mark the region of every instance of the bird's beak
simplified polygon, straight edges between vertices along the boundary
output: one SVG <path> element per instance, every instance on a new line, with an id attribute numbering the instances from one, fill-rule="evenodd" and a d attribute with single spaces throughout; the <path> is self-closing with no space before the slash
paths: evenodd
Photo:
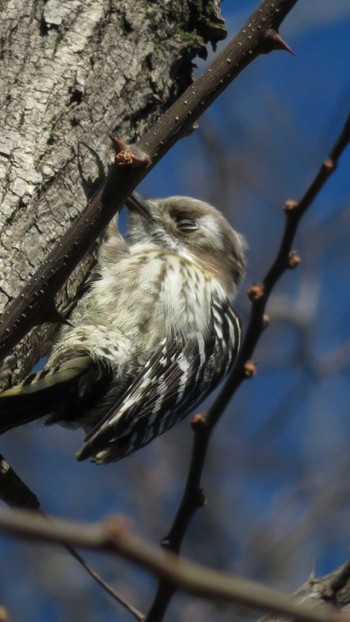
<path id="1" fill-rule="evenodd" d="M 158 209 L 157 205 L 153 202 L 142 197 L 137 193 L 133 193 L 126 199 L 125 203 L 126 207 L 132 211 L 136 211 L 140 213 L 150 220 L 155 220 L 158 213 Z"/>

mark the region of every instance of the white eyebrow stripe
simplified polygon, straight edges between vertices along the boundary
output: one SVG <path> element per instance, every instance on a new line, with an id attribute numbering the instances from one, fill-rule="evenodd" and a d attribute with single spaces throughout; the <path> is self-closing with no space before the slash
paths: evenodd
<path id="1" fill-rule="evenodd" d="M 209 214 L 207 214 L 200 217 L 197 221 L 201 228 L 207 232 L 210 235 L 215 238 L 222 249 L 224 248 L 222 236 L 218 224 L 214 218 Z"/>

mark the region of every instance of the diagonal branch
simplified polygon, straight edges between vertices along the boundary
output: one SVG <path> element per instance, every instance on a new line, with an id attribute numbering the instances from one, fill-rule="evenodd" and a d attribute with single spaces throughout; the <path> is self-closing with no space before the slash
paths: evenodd
<path id="1" fill-rule="evenodd" d="M 349 618 L 339 613 L 329 605 L 315 607 L 298 604 L 291 597 L 253 581 L 242 579 L 226 573 L 215 571 L 200 565 L 179 558 L 172 553 L 160 551 L 158 547 L 147 542 L 130 532 L 121 517 L 113 517 L 101 524 L 83 524 L 56 518 L 48 520 L 31 512 L 19 510 L 1 510 L 0 515 L 0 528 L 3 532 L 32 540 L 37 540 L 81 547 L 116 555 L 134 563 L 156 576 L 161 576 L 171 585 L 191 594 L 207 600 L 231 603 L 255 609 L 274 612 L 295 617 L 304 622 L 348 622 Z"/>
<path id="2" fill-rule="evenodd" d="M 286 270 L 296 268 L 300 260 L 296 253 L 291 251 L 297 229 L 301 219 L 338 165 L 338 160 L 350 142 L 350 115 L 349 115 L 326 159 L 322 164 L 314 179 L 299 202 L 293 201 L 287 201 L 285 205 L 286 222 L 285 228 L 276 258 L 263 280 L 262 284 L 254 285 L 249 289 L 248 294 L 252 302 L 252 310 L 250 319 L 236 365 L 227 380 L 223 389 L 209 411 L 207 417 L 208 425 L 213 428 L 235 391 L 244 379 L 250 376 L 250 370 L 246 365 L 252 355 L 260 336 L 267 324 L 268 319 L 264 315 L 267 302 L 273 288 L 279 279 Z"/>
<path id="3" fill-rule="evenodd" d="M 261 284 L 253 285 L 248 292 L 252 305 L 250 319 L 236 365 L 228 377 L 221 391 L 206 415 L 196 415 L 192 421 L 194 436 L 190 466 L 184 492 L 175 518 L 169 533 L 162 543 L 166 549 L 178 553 L 192 517 L 197 508 L 203 504 L 204 497 L 201 488 L 202 472 L 212 431 L 232 397 L 244 379 L 251 377 L 255 372 L 255 365 L 250 359 L 262 332 L 268 323 L 264 312 L 272 289 L 285 271 L 298 266 L 298 256 L 291 251 L 298 225 L 302 217 L 337 166 L 339 158 L 350 142 L 350 116 L 349 116 L 328 156 L 321 166 L 313 181 L 299 202 L 289 201 L 285 204 L 286 221 L 284 233 L 276 258 Z M 161 620 L 175 590 L 174 586 L 162 579 L 159 584 L 155 598 L 147 617 L 147 622 L 152 622 Z"/>
<path id="4" fill-rule="evenodd" d="M 89 203 L 83 213 L 61 239 L 48 257 L 46 262 L 35 274 L 16 300 L 8 307 L 0 321 L 0 360 L 4 357 L 19 340 L 36 324 L 46 321 L 59 321 L 58 315 L 55 311 L 54 296 L 83 256 L 133 189 L 177 140 L 190 130 L 195 122 L 214 100 L 239 74 L 255 58 L 260 54 L 269 52 L 275 49 L 289 49 L 279 36 L 277 31 L 280 25 L 297 0 L 263 0 L 258 8 L 205 73 L 193 83 L 175 103 L 147 133 L 133 147 L 125 145 L 121 151 L 126 157 L 119 158 L 118 165 L 113 167 L 104 183 Z M 139 154 L 147 156 L 142 165 L 137 167 Z"/>

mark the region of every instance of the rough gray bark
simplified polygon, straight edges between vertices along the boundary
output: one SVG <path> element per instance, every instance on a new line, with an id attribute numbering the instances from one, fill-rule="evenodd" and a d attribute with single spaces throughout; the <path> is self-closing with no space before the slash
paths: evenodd
<path id="1" fill-rule="evenodd" d="M 100 157 L 106 169 L 111 158 L 111 150 L 107 134 L 112 131 L 129 142 L 136 140 L 190 83 L 192 78 L 192 58 L 205 54 L 205 43 L 223 38 L 225 31 L 216 0 L 172 0 L 166 3 L 161 0 L 31 0 L 25 3 L 4 0 L 1 7 L 0 42 L 0 123 L 2 138 L 0 149 L 0 186 L 1 190 L 0 231 L 0 314 L 6 308 L 41 263 L 70 223 L 82 209 L 101 181 Z M 0 390 L 29 371 L 33 364 L 45 351 L 54 326 L 48 325 L 33 330 L 5 362 L 0 373 Z M 59 295 L 59 309 L 67 309 L 93 260 L 92 254 L 81 263 Z M 99 154 L 97 158 L 83 143 L 91 146 Z"/>

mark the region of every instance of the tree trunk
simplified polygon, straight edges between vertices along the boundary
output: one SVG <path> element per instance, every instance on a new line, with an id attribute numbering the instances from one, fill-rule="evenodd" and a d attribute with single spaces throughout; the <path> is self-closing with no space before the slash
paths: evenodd
<path id="1" fill-rule="evenodd" d="M 112 154 L 107 136 L 111 131 L 128 142 L 134 142 L 192 81 L 192 58 L 206 53 L 205 44 L 210 40 L 213 44 L 227 34 L 219 13 L 218 0 L 172 0 L 166 3 L 160 0 L 30 0 L 21 3 L 3 0 L 0 30 L 1 79 L 0 110 L 2 138 L 0 153 L 1 206 L 0 217 L 0 313 L 18 295 L 26 281 L 45 260 L 46 256 L 98 187 Z M 23 376 L 47 349 L 55 325 L 45 325 L 33 329 L 6 360 L 0 373 L 0 391 Z M 58 308 L 66 312 L 75 296 L 77 288 L 91 267 L 94 257 L 93 251 L 76 269 L 58 296 Z"/>

